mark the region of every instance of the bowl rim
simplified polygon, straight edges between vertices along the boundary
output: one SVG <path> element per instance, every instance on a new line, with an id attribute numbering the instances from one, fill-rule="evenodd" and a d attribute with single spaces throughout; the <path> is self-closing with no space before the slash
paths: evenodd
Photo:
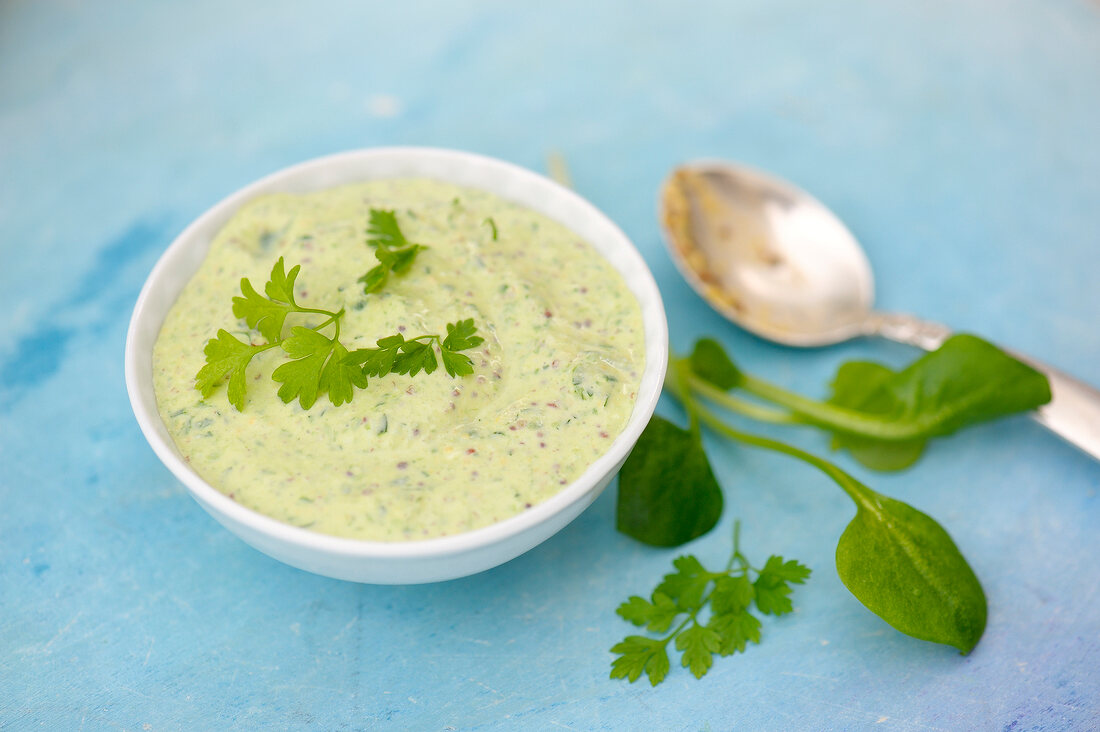
<path id="1" fill-rule="evenodd" d="M 166 248 L 149 273 L 135 303 L 127 332 L 125 348 L 125 381 L 131 406 L 140 428 L 158 458 L 203 507 L 274 541 L 330 555 L 367 559 L 406 559 L 451 556 L 472 552 L 505 541 L 546 521 L 585 497 L 627 457 L 653 413 L 660 395 L 667 366 L 668 330 L 662 299 L 651 271 L 629 237 L 609 217 L 577 193 L 544 176 L 510 162 L 475 153 L 442 148 L 411 146 L 387 146 L 355 149 L 314 158 L 275 171 L 230 193 L 194 219 Z M 144 398 L 141 387 L 147 381 L 151 394 L 152 370 L 142 373 L 138 345 L 140 331 L 147 329 L 154 294 L 176 257 L 184 251 L 203 244 L 202 233 L 220 218 L 222 224 L 247 200 L 298 177 L 335 165 L 367 165 L 382 158 L 435 159 L 452 166 L 477 166 L 529 185 L 544 186 L 576 214 L 575 218 L 588 217 L 607 229 L 630 270 L 608 259 L 639 302 L 643 321 L 646 361 L 629 421 L 610 446 L 576 479 L 549 498 L 520 513 L 474 530 L 434 538 L 397 541 L 380 541 L 328 535 L 288 524 L 244 506 L 222 493 L 186 465 L 169 436 L 167 440 L 157 431 L 157 422 L 167 431 L 153 398 Z M 321 190 L 350 182 L 332 183 L 291 190 Z M 164 319 L 159 320 L 149 345 L 151 366 L 151 350 Z M 362 181 L 415 176 L 361 177 Z M 475 187 L 440 176 L 437 180 Z M 482 189 L 507 199 L 504 192 Z M 573 230 L 569 222 L 557 220 Z"/>

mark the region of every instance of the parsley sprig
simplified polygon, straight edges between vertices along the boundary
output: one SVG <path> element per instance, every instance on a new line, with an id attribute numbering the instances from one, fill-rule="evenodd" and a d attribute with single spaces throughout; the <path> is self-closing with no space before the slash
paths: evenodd
<path id="1" fill-rule="evenodd" d="M 619 656 L 612 663 L 611 678 L 626 678 L 633 684 L 644 672 L 655 687 L 670 671 L 668 645 L 674 641 L 675 649 L 682 652 L 680 663 L 700 679 L 712 667 L 714 654 L 725 656 L 744 651 L 749 643 L 760 643 L 761 623 L 751 610 L 753 605 L 760 614 L 782 615 L 792 612 L 791 585 L 804 583 L 811 573 L 810 569 L 796 561 L 772 554 L 761 569 L 754 568 L 739 547 L 740 522 L 735 522 L 732 554 L 724 569 L 717 572 L 708 571 L 694 555 L 686 555 L 673 560 L 675 572 L 667 574 L 648 599 L 634 595 L 616 609 L 617 614 L 637 626 L 642 626 L 659 637 L 631 635 L 610 649 Z M 702 618 L 709 605 L 709 617 Z"/>
<path id="2" fill-rule="evenodd" d="M 364 283 L 364 293 L 369 294 L 378 291 L 386 284 L 391 274 L 403 274 L 410 269 L 418 253 L 427 247 L 421 244 L 409 242 L 401 230 L 394 211 L 388 210 L 371 209 L 367 235 L 367 244 L 373 248 L 379 263 L 356 281 Z"/>
<path id="3" fill-rule="evenodd" d="M 416 376 L 421 370 L 430 375 L 439 366 L 433 346 L 439 350 L 446 372 L 453 377 L 471 374 L 474 368 L 470 357 L 460 352 L 480 345 L 484 339 L 477 335 L 473 318 L 447 324 L 447 336 L 443 338 L 436 334 L 423 335 L 407 340 L 399 333 L 379 339 L 375 349 L 361 349 L 351 352 L 340 340 L 340 326 L 345 312 L 300 306 L 295 299 L 294 286 L 301 265 L 286 270 L 282 256 L 275 262 L 262 296 L 246 277 L 241 280 L 241 296 L 233 297 L 233 313 L 267 342 L 253 345 L 250 338 L 243 340 L 222 329 L 204 346 L 205 364 L 196 374 L 195 385 L 205 399 L 228 380 L 227 395 L 230 402 L 238 411 L 243 411 L 246 392 L 246 371 L 254 357 L 279 346 L 291 360 L 275 368 L 271 378 L 280 385 L 277 393 L 285 404 L 297 400 L 303 409 L 310 409 L 321 396 L 327 396 L 334 407 L 352 401 L 355 388 L 366 388 L 368 377 L 394 373 Z M 324 316 L 316 325 L 292 325 L 289 336 L 283 336 L 288 318 L 295 315 Z"/>
<path id="4" fill-rule="evenodd" d="M 272 374 L 273 380 L 281 384 L 278 394 L 285 403 L 297 399 L 304 409 L 310 408 L 322 394 L 327 394 L 334 405 L 338 406 L 351 400 L 354 386 L 366 387 L 366 379 L 359 370 L 348 367 L 343 361 L 348 349 L 339 341 L 341 319 L 345 312 L 300 306 L 294 296 L 294 285 L 300 270 L 300 264 L 286 270 L 282 256 L 273 267 L 262 296 L 246 277 L 241 280 L 241 296 L 233 297 L 233 313 L 268 342 L 259 344 L 241 340 L 222 328 L 204 347 L 206 362 L 196 375 L 196 387 L 206 399 L 228 378 L 228 399 L 238 411 L 243 411 L 246 388 L 246 370 L 255 356 L 280 346 L 293 360 L 276 368 Z M 323 321 L 311 326 L 293 326 L 289 337 L 283 337 L 286 321 L 290 315 L 324 315 Z M 331 326 L 332 336 L 326 335 L 321 331 Z"/>
<path id="5" fill-rule="evenodd" d="M 437 369 L 438 364 L 432 344 L 439 348 L 445 371 L 453 377 L 474 373 L 471 358 L 459 352 L 480 345 L 484 339 L 477 335 L 473 319 L 467 319 L 447 325 L 447 336 L 442 340 L 438 334 L 422 335 L 408 340 L 400 333 L 377 340 L 377 348 L 355 350 L 345 358 L 345 362 L 359 366 L 364 376 L 381 376 L 389 373 L 408 374 L 413 377 L 422 370 L 429 375 Z"/>

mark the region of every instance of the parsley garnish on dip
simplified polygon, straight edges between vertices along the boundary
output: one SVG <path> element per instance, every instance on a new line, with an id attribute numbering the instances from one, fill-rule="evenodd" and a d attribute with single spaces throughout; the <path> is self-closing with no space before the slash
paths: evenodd
<path id="1" fill-rule="evenodd" d="M 607 449 L 629 419 L 644 365 L 644 340 L 640 307 L 615 269 L 573 232 L 543 216 L 485 192 L 427 180 L 391 180 L 352 185 L 304 195 L 278 194 L 261 197 L 244 206 L 216 237 L 206 259 L 168 314 L 154 348 L 154 380 L 159 410 L 181 454 L 206 481 L 241 504 L 287 523 L 338 536 L 391 541 L 429 538 L 472 530 L 512 516 L 560 491 Z M 275 334 L 270 324 L 234 321 L 230 303 L 242 295 L 242 277 L 256 285 L 255 302 L 279 259 L 300 268 L 290 285 L 298 307 Z M 481 341 L 463 351 L 473 369 L 377 374 L 387 355 L 365 351 L 420 337 L 425 364 L 438 352 L 445 366 L 453 362 L 442 337 L 472 319 Z M 291 364 L 299 383 L 311 377 L 301 354 L 343 354 L 345 349 L 353 354 L 342 366 L 340 397 L 335 399 L 318 364 L 319 396 L 304 402 L 272 382 L 273 371 Z M 207 370 L 203 393 L 196 389 L 196 376 L 211 360 L 204 350 L 215 335 L 229 349 L 271 345 L 247 363 L 243 379 L 225 386 Z M 377 245 L 381 222 L 393 230 L 384 245 Z M 300 349 L 269 344 L 296 337 Z M 379 212 L 392 212 L 393 224 L 382 222 Z"/>

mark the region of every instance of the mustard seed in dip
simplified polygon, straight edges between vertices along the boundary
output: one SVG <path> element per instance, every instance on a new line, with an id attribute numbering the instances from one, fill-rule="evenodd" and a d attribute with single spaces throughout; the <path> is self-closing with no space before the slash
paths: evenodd
<path id="1" fill-rule="evenodd" d="M 153 351 L 154 380 L 159 411 L 178 449 L 193 469 L 211 485 L 247 507 L 290 524 L 333 535 L 383 541 L 422 539 L 472 530 L 512 516 L 560 491 L 607 449 L 629 419 L 644 365 L 644 338 L 640 307 L 616 270 L 576 234 L 548 218 L 486 192 L 428 180 L 402 179 L 359 184 L 301 195 L 279 194 L 260 197 L 245 205 L 215 238 L 206 259 L 168 314 Z M 472 317 L 485 342 L 467 353 L 473 360 L 474 374 L 453 379 L 444 373 L 374 377 L 349 403 L 336 408 L 324 396 L 309 410 L 280 401 L 270 373 L 286 359 L 279 348 L 255 357 L 250 365 L 244 410 L 230 406 L 223 387 L 204 400 L 194 386 L 206 343 L 221 327 L 245 341 L 259 337 L 233 320 L 230 304 L 243 276 L 262 284 L 277 258 L 302 266 L 295 287 L 299 303 L 335 311 L 344 308 L 340 340 L 350 349 L 374 347 L 376 339 L 391 334 L 446 333 L 445 324 Z M 393 209 L 408 240 L 427 245 L 406 274 L 390 278 L 383 290 L 366 295 L 357 278 L 378 263 L 364 236 L 371 209 Z"/>

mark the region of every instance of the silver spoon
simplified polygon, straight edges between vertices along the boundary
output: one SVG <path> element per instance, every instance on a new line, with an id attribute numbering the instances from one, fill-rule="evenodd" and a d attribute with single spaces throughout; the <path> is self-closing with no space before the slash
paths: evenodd
<path id="1" fill-rule="evenodd" d="M 852 234 L 835 215 L 809 194 L 774 176 L 730 162 L 701 161 L 676 168 L 665 182 L 660 197 L 660 218 L 672 259 L 696 292 L 729 320 L 763 338 L 792 346 L 821 346 L 872 334 L 927 349 L 937 348 L 951 333 L 949 328 L 908 315 L 873 312 L 873 278 L 869 262 Z M 1053 400 L 1037 412 L 1038 421 L 1087 453 L 1100 460 L 1100 390 L 1033 359 L 1013 354 L 1049 376 Z"/>

